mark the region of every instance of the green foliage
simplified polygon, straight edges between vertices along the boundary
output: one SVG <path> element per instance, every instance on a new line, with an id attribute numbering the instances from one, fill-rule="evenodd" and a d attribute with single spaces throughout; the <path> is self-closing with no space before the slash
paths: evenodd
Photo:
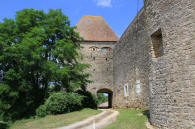
<path id="1" fill-rule="evenodd" d="M 103 93 L 97 93 L 98 104 L 102 104 L 103 103 L 108 102 L 108 97 L 103 95 L 105 94 Z"/>
<path id="2" fill-rule="evenodd" d="M 53 94 L 47 99 L 45 104 L 48 112 L 51 114 L 60 114 L 73 111 L 78 110 L 82 108 L 82 104 L 81 102 L 83 98 L 83 97 L 78 94 L 74 93 L 70 93 L 60 92 L 59 93 L 55 93 Z"/>
<path id="3" fill-rule="evenodd" d="M 84 96 L 82 103 L 83 107 L 88 108 L 90 108 L 97 109 L 98 101 L 97 97 L 95 97 L 97 96 L 93 94 L 88 91 L 86 91 L 78 90 L 77 93 L 83 96 Z"/>
<path id="4" fill-rule="evenodd" d="M 48 114 L 47 109 L 45 105 L 43 105 L 39 106 L 36 110 L 36 115 L 39 117 L 44 117 Z"/>
<path id="5" fill-rule="evenodd" d="M 80 110 L 82 108 L 82 104 L 83 96 L 80 95 L 76 93 L 71 93 L 59 92 L 57 93 L 53 93 L 46 101 L 44 105 L 42 105 L 36 110 L 37 116 L 42 117 L 46 116 L 48 114 L 61 114 L 73 111 Z"/>
<path id="6" fill-rule="evenodd" d="M 77 61 L 78 56 L 77 50 L 81 48 L 77 42 L 81 40 L 81 39 L 75 31 L 75 27 L 71 27 L 67 16 L 64 15 L 61 10 L 49 10 L 48 14 L 43 11 L 31 9 L 25 9 L 16 13 L 16 19 L 4 19 L 4 21 L 0 23 L 0 110 L 1 108 L 0 114 L 4 121 L 14 120 L 29 116 L 35 113 L 35 111 L 47 98 L 50 92 L 55 92 L 63 89 L 67 92 L 74 92 L 77 88 L 86 89 L 86 84 L 91 81 L 87 79 L 89 75 L 84 73 L 83 70 L 89 66 L 85 64 L 82 64 Z M 52 88 L 50 88 L 52 84 Z"/>
<path id="7" fill-rule="evenodd" d="M 0 121 L 0 129 L 7 129 L 8 127 L 8 123 Z"/>

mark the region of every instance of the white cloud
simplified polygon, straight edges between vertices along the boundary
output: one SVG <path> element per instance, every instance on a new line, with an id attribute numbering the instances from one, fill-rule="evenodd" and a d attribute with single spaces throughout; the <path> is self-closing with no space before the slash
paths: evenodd
<path id="1" fill-rule="evenodd" d="M 95 2 L 96 2 L 98 6 L 108 7 L 112 7 L 111 2 L 113 1 L 109 0 L 95 0 Z"/>

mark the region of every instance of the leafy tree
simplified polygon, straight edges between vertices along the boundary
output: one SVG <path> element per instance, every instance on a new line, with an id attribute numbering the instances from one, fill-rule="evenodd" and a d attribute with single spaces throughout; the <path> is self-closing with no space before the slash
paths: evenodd
<path id="1" fill-rule="evenodd" d="M 0 118 L 7 121 L 29 116 L 35 113 L 35 109 L 44 102 L 44 101 L 48 96 L 50 87 L 55 91 L 64 90 L 67 92 L 73 92 L 79 88 L 85 90 L 86 83 L 91 82 L 86 78 L 90 76 L 82 71 L 89 66 L 86 64 L 82 64 L 77 61 L 79 55 L 77 51 L 80 47 L 78 43 L 81 39 L 75 31 L 75 27 L 71 27 L 67 16 L 64 15 L 61 10 L 49 10 L 48 14 L 43 11 L 31 9 L 25 9 L 16 13 L 16 19 L 5 19 L 0 25 L 0 99 Z"/>

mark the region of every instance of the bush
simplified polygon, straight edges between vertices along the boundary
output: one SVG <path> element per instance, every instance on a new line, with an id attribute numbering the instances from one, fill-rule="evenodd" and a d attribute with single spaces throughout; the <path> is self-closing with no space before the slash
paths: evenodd
<path id="1" fill-rule="evenodd" d="M 88 91 L 84 91 L 78 90 L 77 93 L 83 96 L 84 96 L 84 98 L 82 102 L 83 107 L 88 108 L 90 108 L 97 109 L 98 101 L 97 97 L 95 97 L 97 96 Z"/>
<path id="2" fill-rule="evenodd" d="M 7 129 L 8 128 L 8 124 L 6 122 L 0 121 L 0 129 Z"/>
<path id="3" fill-rule="evenodd" d="M 36 111 L 36 115 L 40 117 L 43 117 L 48 114 L 61 114 L 73 111 L 80 110 L 82 108 L 82 104 L 83 96 L 80 95 L 76 93 L 70 93 L 60 92 L 58 93 L 54 93 L 46 100 L 45 104 L 39 107 Z"/>
<path id="4" fill-rule="evenodd" d="M 47 109 L 45 105 L 41 105 L 40 107 L 36 109 L 36 115 L 39 117 L 43 117 L 47 115 L 48 113 L 47 114 Z"/>

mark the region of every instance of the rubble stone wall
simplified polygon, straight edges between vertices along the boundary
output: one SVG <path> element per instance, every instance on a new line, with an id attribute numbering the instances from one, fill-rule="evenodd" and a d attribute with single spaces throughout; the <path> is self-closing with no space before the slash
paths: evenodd
<path id="1" fill-rule="evenodd" d="M 149 57 L 148 50 L 149 52 L 148 38 L 147 33 L 145 27 L 146 23 L 145 22 L 145 13 L 143 8 L 138 15 L 125 31 L 122 36 L 118 42 L 115 46 L 113 53 L 113 69 L 114 67 L 113 76 L 113 84 L 114 88 L 113 101 L 113 107 L 118 108 L 147 108 L 149 104 L 149 75 L 148 77 L 149 71 Z M 125 86 L 128 85 L 128 95 L 126 95 L 125 90 Z M 140 93 L 139 90 L 139 85 L 140 87 Z"/>
<path id="2" fill-rule="evenodd" d="M 156 58 L 152 57 L 153 53 L 150 53 L 151 57 L 151 66 L 149 75 L 150 93 L 150 119 L 152 123 L 160 128 L 176 129 L 190 129 L 195 128 L 195 82 L 194 84 L 195 76 L 195 60 L 194 56 L 195 50 L 195 0 L 145 0 L 146 20 L 147 28 L 147 32 L 150 40 L 149 43 L 152 49 L 152 36 L 156 31 L 160 29 L 162 34 L 163 56 Z M 151 52 L 155 51 L 151 49 Z"/>
<path id="3" fill-rule="evenodd" d="M 121 37 L 117 45 L 115 46 L 113 54 L 113 79 L 114 95 L 113 106 L 123 108 L 127 107 L 130 108 L 149 108 L 150 112 L 150 119 L 151 123 L 159 128 L 168 129 L 191 129 L 195 128 L 195 53 L 195 0 L 144 0 L 145 4 L 143 8 Z M 137 93 L 137 82 L 140 82 L 141 91 L 139 96 Z M 128 83 L 128 96 L 125 96 L 124 91 L 124 86 Z"/>
<path id="4" fill-rule="evenodd" d="M 112 50 L 113 52 L 113 47 L 116 42 L 99 42 L 90 41 L 86 42 L 83 42 L 79 44 L 83 47 L 80 52 L 81 52 L 83 56 L 82 61 L 84 63 L 89 64 L 92 66 L 88 69 L 86 69 L 86 72 L 91 74 L 89 80 L 94 81 L 88 85 L 87 88 L 87 89 L 93 93 L 97 93 L 97 91 L 103 89 L 107 89 L 111 91 L 113 91 L 113 57 Z"/>

